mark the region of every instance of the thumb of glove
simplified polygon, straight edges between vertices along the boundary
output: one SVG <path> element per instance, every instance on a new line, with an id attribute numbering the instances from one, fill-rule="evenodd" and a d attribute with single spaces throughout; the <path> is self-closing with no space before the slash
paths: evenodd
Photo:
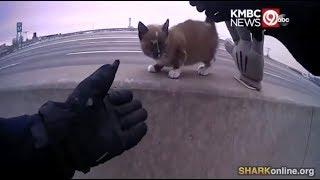
<path id="1" fill-rule="evenodd" d="M 114 80 L 116 72 L 117 72 L 120 62 L 119 60 L 115 60 L 113 64 L 106 64 L 102 66 L 92 74 L 85 79 L 81 82 L 79 84 L 74 90 L 68 98 L 67 97 L 66 103 L 74 107 L 74 106 L 80 108 L 80 109 L 85 107 L 90 97 L 91 98 L 98 98 L 96 97 L 104 98 L 108 92 Z"/>

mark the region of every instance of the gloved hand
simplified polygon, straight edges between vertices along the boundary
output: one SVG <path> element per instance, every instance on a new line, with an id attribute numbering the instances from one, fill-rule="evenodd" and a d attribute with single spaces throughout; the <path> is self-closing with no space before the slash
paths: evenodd
<path id="1" fill-rule="evenodd" d="M 205 11 L 207 17 L 206 22 L 218 22 L 225 21 L 227 27 L 233 40 L 233 43 L 231 40 L 227 40 L 225 44 L 225 48 L 233 58 L 236 66 L 240 72 L 240 80 L 247 85 L 254 89 L 261 90 L 261 82 L 263 78 L 264 59 L 263 54 L 264 32 L 261 28 L 249 27 L 251 28 L 243 27 L 236 27 L 230 26 L 231 9 L 253 9 L 261 7 L 261 4 L 256 2 L 247 2 L 225 1 L 190 1 L 190 6 L 195 6 L 199 12 Z M 252 32 L 252 38 L 250 37 Z"/>
<path id="2" fill-rule="evenodd" d="M 105 162 L 131 148 L 135 146 L 145 135 L 147 131 L 147 127 L 145 121 L 147 118 L 147 112 L 138 100 L 133 100 L 132 92 L 127 90 L 123 90 L 108 92 L 113 81 L 119 65 L 119 60 L 117 60 L 111 65 L 108 64 L 101 67 L 91 75 L 81 82 L 67 99 L 65 103 L 61 103 L 49 101 L 41 107 L 39 113 L 43 118 L 43 122 L 47 133 L 49 144 L 53 147 L 59 162 L 66 170 L 70 168 L 84 172 L 88 172 L 90 168 Z"/>
<path id="3" fill-rule="evenodd" d="M 235 28 L 238 32 L 240 38 L 239 42 L 235 44 L 228 38 L 225 43 L 225 47 L 228 53 L 232 56 L 236 66 L 240 73 L 240 80 L 247 85 L 259 91 L 262 89 L 261 82 L 263 80 L 264 58 L 263 53 L 263 49 L 264 37 L 262 31 L 262 40 L 258 41 L 254 38 L 251 40 L 250 32 L 245 28 Z"/>

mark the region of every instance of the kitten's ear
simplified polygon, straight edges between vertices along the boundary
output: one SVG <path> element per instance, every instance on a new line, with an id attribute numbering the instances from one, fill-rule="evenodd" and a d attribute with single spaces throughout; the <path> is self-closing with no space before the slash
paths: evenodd
<path id="1" fill-rule="evenodd" d="M 164 32 L 168 35 L 169 21 L 169 20 L 168 18 L 162 27 L 163 32 Z"/>
<path id="2" fill-rule="evenodd" d="M 143 23 L 139 21 L 138 26 L 139 39 L 142 40 L 143 35 L 144 35 L 149 31 L 148 27 L 143 24 Z"/>

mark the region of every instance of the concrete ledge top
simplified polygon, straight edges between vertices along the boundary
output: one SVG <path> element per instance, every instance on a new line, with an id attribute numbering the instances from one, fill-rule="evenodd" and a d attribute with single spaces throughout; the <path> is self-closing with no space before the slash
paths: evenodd
<path id="1" fill-rule="evenodd" d="M 113 86 L 115 88 L 123 88 L 149 90 L 162 91 L 166 91 L 174 93 L 189 92 L 220 96 L 240 98 L 247 98 L 274 102 L 291 103 L 305 106 L 320 107 L 320 96 L 310 93 L 305 93 L 274 84 L 262 81 L 262 89 L 260 92 L 248 89 L 236 81 L 233 76 L 238 73 L 233 69 L 222 65 L 214 65 L 211 73 L 207 76 L 199 76 L 196 72 L 194 66 L 184 67 L 182 76 L 178 79 L 174 80 L 167 77 L 168 68 L 159 73 L 151 73 L 147 72 L 147 65 L 124 64 L 120 64 Z M 73 89 L 78 83 L 97 69 L 101 64 L 97 65 L 68 66 L 34 70 L 30 71 L 12 74 L 1 75 L 0 80 L 0 92 L 9 91 L 20 91 L 42 89 Z"/>

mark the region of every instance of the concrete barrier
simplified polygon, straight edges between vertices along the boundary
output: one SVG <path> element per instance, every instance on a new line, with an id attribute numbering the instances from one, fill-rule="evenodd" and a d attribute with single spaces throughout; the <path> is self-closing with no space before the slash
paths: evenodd
<path id="1" fill-rule="evenodd" d="M 164 78 L 165 74 L 161 75 L 151 74 L 146 75 L 145 67 L 136 67 L 130 66 L 130 75 L 125 71 L 127 67 L 122 65 L 112 87 L 119 89 L 125 88 L 133 90 L 135 97 L 142 101 L 149 114 L 147 122 L 148 126 L 148 133 L 136 147 L 102 165 L 92 168 L 88 174 L 77 172 L 73 178 L 229 178 L 246 178 L 237 174 L 239 166 L 307 167 L 316 168 L 316 177 L 320 177 L 320 148 L 317 142 L 320 137 L 320 106 L 315 103 L 304 103 L 278 98 L 271 98 L 268 94 L 268 84 L 264 84 L 265 92 L 254 92 L 243 88 L 234 81 L 228 81 L 221 87 L 206 84 L 202 86 L 197 85 L 208 80 L 203 78 L 197 81 L 188 81 L 193 75 L 185 75 L 184 79 L 175 81 Z M 19 86 L 9 86 L 0 88 L 0 116 L 7 117 L 18 115 L 35 113 L 41 105 L 48 100 L 63 101 L 81 79 L 93 71 L 97 66 L 83 69 L 77 68 L 78 76 L 67 76 L 74 71 L 69 67 L 68 74 L 62 75 L 58 73 L 58 69 L 62 72 L 67 72 L 62 68 L 56 68 L 55 74 L 59 74 L 61 79 L 68 77 L 68 81 L 39 81 L 28 84 L 28 79 L 20 83 L 18 75 L 7 77 L 8 81 L 15 81 Z M 38 77 L 42 72 L 33 71 L 29 76 Z M 232 78 L 231 74 L 223 74 L 223 78 Z M 219 78 L 219 72 L 208 79 Z M 23 72 L 21 76 L 28 77 L 28 72 Z M 3 77 L 1 83 L 6 82 Z"/>

